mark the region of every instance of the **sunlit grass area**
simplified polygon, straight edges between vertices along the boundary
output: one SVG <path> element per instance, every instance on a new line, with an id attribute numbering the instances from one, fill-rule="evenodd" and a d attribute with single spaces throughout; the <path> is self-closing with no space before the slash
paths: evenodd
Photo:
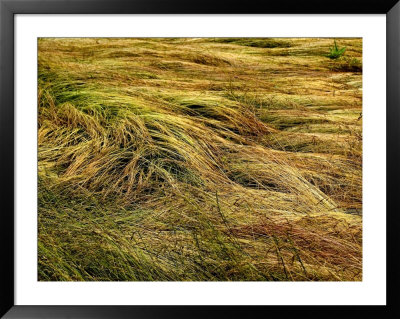
<path id="1" fill-rule="evenodd" d="M 339 48 L 346 48 L 338 58 L 328 58 L 335 39 L 290 38 L 278 39 L 228 38 L 67 38 L 44 38 L 38 40 L 38 280 L 47 281 L 357 281 L 362 279 L 362 39 L 336 39 Z"/>

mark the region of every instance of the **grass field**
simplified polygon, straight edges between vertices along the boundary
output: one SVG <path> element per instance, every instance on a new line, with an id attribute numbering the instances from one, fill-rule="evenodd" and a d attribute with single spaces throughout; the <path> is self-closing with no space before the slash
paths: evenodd
<path id="1" fill-rule="evenodd" d="M 362 280 L 362 39 L 336 39 L 339 48 L 346 47 L 344 55 L 335 59 L 327 57 L 335 39 L 288 38 L 278 39 L 226 38 L 110 39 L 106 38 L 64 39 L 43 38 L 38 41 L 38 279 L 42 281 L 356 281 Z"/>

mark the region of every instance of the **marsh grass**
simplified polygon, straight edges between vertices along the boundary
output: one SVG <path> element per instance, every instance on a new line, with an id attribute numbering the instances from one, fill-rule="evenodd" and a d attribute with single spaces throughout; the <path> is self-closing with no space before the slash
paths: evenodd
<path id="1" fill-rule="evenodd" d="M 336 280 L 353 281 L 362 279 L 362 194 L 361 39 L 340 39 L 347 47 L 346 56 L 359 62 L 331 60 L 321 54 L 331 43 L 331 39 L 242 39 L 238 38 L 198 39 L 110 39 L 106 38 L 64 39 L 39 39 L 38 68 L 38 279 L 44 281 L 149 281 Z"/>

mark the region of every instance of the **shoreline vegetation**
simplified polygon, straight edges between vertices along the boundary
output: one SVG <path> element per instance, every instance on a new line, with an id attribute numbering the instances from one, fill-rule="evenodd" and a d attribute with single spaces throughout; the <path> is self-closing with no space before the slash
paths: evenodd
<path id="1" fill-rule="evenodd" d="M 362 38 L 262 38 L 40 38 L 38 42 L 38 281 L 362 281 Z M 334 41 L 336 46 L 336 53 L 331 51 Z"/>

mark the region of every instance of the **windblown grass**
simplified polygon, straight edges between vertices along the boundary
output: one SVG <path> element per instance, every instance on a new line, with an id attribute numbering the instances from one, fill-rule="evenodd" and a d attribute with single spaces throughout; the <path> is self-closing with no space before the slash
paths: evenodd
<path id="1" fill-rule="evenodd" d="M 362 278 L 362 138 L 361 39 L 337 39 L 338 44 L 347 48 L 344 59 L 332 61 L 325 56 L 334 39 L 110 39 L 106 38 L 60 39 L 39 39 L 38 70 L 38 279 L 44 281 L 167 281 L 225 281 L 237 280 L 356 281 Z"/>

